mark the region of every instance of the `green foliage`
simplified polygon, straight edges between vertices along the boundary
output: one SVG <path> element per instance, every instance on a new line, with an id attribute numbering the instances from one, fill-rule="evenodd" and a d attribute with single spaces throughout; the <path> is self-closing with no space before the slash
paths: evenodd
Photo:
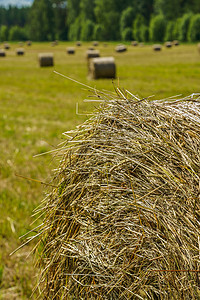
<path id="1" fill-rule="evenodd" d="M 182 41 L 187 41 L 188 32 L 189 26 L 192 16 L 192 14 L 190 13 L 186 13 L 188 14 L 184 14 L 181 19 L 180 22 L 179 38 Z"/>
<path id="2" fill-rule="evenodd" d="M 53 14 L 54 22 L 54 26 L 55 38 L 58 40 L 67 40 L 68 27 L 66 23 L 67 13 L 66 4 L 65 6 L 65 1 L 61 0 L 53 0 L 53 10 L 54 16 Z"/>
<path id="3" fill-rule="evenodd" d="M 154 42 L 163 42 L 165 34 L 166 26 L 166 24 L 165 19 L 163 15 L 159 15 L 152 18 L 150 24 L 150 40 Z"/>
<path id="4" fill-rule="evenodd" d="M 8 40 L 9 32 L 8 27 L 6 25 L 2 25 L 0 28 L 0 40 L 1 42 L 6 41 Z"/>
<path id="5" fill-rule="evenodd" d="M 144 42 L 148 42 L 149 40 L 149 30 L 148 26 L 144 25 L 142 25 L 141 28 L 141 40 Z"/>
<path id="6" fill-rule="evenodd" d="M 74 23 L 70 26 L 69 31 L 69 36 L 68 34 L 69 40 L 76 41 L 80 39 L 81 30 L 80 19 L 81 18 L 77 18 Z"/>
<path id="7" fill-rule="evenodd" d="M 98 41 L 102 41 L 103 39 L 103 33 L 102 35 L 103 31 L 102 25 L 98 24 L 96 24 L 94 28 L 93 39 Z"/>
<path id="8" fill-rule="evenodd" d="M 191 42 L 200 41 L 200 14 L 195 14 L 197 15 L 192 16 L 191 21 L 189 25 L 188 34 L 188 40 Z"/>
<path id="9" fill-rule="evenodd" d="M 35 0 L 31 8 L 30 23 L 30 35 L 32 40 L 42 41 L 49 40 L 53 40 L 55 35 L 54 29 L 54 25 L 53 10 L 51 0 Z"/>
<path id="10" fill-rule="evenodd" d="M 16 25 L 12 27 L 11 28 L 9 32 L 9 40 L 12 41 L 22 41 L 27 40 L 27 35 L 25 29 L 20 27 Z"/>
<path id="11" fill-rule="evenodd" d="M 83 24 L 81 28 L 81 40 L 86 41 L 92 40 L 93 38 L 94 27 L 94 23 L 90 20 L 86 20 Z"/>
<path id="12" fill-rule="evenodd" d="M 165 37 L 165 41 L 170 41 L 174 40 L 174 32 L 175 22 L 173 21 L 169 21 L 167 24 L 166 28 Z"/>
<path id="13" fill-rule="evenodd" d="M 141 15 L 137 15 L 136 19 L 134 20 L 133 27 L 133 33 L 134 39 L 140 42 L 142 41 L 142 36 L 141 32 L 142 26 L 146 25 L 145 24 L 145 21 L 143 16 Z"/>
<path id="14" fill-rule="evenodd" d="M 123 33 L 125 29 L 129 27 L 129 28 L 132 27 L 133 21 L 135 16 L 134 9 L 132 7 L 128 7 L 122 12 L 120 20 L 120 31 L 122 36 L 122 32 Z"/>
<path id="15" fill-rule="evenodd" d="M 132 34 L 132 28 L 128 27 L 127 28 L 126 27 L 122 33 L 122 40 L 127 41 L 131 41 L 133 37 Z"/>
<path id="16" fill-rule="evenodd" d="M 175 20 L 175 22 L 173 32 L 173 39 L 178 40 L 180 35 L 180 26 L 181 18 L 179 18 Z"/>

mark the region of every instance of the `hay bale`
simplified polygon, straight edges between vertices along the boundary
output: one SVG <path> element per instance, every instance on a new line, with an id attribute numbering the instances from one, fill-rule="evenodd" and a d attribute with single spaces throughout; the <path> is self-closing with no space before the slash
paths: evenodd
<path id="1" fill-rule="evenodd" d="M 10 45 L 8 43 L 4 43 L 4 49 L 9 50 L 10 49 Z"/>
<path id="2" fill-rule="evenodd" d="M 138 98 L 124 89 L 116 88 L 117 94 L 110 94 L 106 91 L 100 92 L 95 89 L 92 98 L 104 102 L 92 118 L 71 132 L 65 132 L 66 142 L 56 150 L 60 163 L 51 182 L 52 187 L 43 203 L 42 215 L 43 221 L 37 232 L 41 274 L 41 299 L 104 299 L 108 300 L 129 299 L 199 299 L 199 267 L 200 201 L 199 197 L 200 167 L 199 133 L 200 129 L 200 97 L 194 94 L 184 99 L 155 100 Z"/>
<path id="3" fill-rule="evenodd" d="M 93 41 L 93 46 L 95 46 L 95 47 L 99 45 L 99 42 L 97 41 Z"/>
<path id="4" fill-rule="evenodd" d="M 30 40 L 26 42 L 26 44 L 27 46 L 31 46 L 32 44 L 32 40 L 31 42 Z"/>
<path id="5" fill-rule="evenodd" d="M 66 50 L 68 54 L 75 54 L 75 48 L 73 47 L 68 47 Z"/>
<path id="6" fill-rule="evenodd" d="M 136 41 L 132 41 L 131 44 L 133 46 L 138 46 L 138 42 Z"/>
<path id="7" fill-rule="evenodd" d="M 87 50 L 86 52 L 86 56 L 87 60 L 91 59 L 92 58 L 100 57 L 100 53 L 99 50 Z"/>
<path id="8" fill-rule="evenodd" d="M 89 45 L 88 50 L 95 50 L 95 48 L 91 46 L 90 47 Z"/>
<path id="9" fill-rule="evenodd" d="M 179 41 L 177 40 L 175 40 L 172 42 L 174 46 L 178 46 L 179 45 Z"/>
<path id="10" fill-rule="evenodd" d="M 24 48 L 18 48 L 16 49 L 16 53 L 19 57 L 20 56 L 24 55 L 25 51 L 24 52 Z"/>
<path id="11" fill-rule="evenodd" d="M 165 47 L 167 48 L 171 48 L 173 44 L 171 43 L 173 42 L 168 41 L 166 42 L 165 43 Z"/>
<path id="12" fill-rule="evenodd" d="M 0 49 L 0 57 L 5 57 L 6 55 L 6 53 L 4 49 Z"/>
<path id="13" fill-rule="evenodd" d="M 124 45 L 120 45 L 122 44 L 118 45 L 117 45 L 115 49 L 116 52 L 123 52 L 127 51 L 127 47 Z"/>
<path id="14" fill-rule="evenodd" d="M 162 50 L 162 46 L 160 44 L 157 44 L 153 45 L 153 50 L 156 51 L 161 51 Z"/>
<path id="15" fill-rule="evenodd" d="M 82 44 L 80 41 L 77 41 L 76 44 L 76 46 L 80 47 Z"/>
<path id="16" fill-rule="evenodd" d="M 42 67 L 53 66 L 54 64 L 54 58 L 53 53 L 40 53 L 39 55 L 38 53 L 38 58 L 40 67 Z"/>
<path id="17" fill-rule="evenodd" d="M 99 57 L 97 58 L 92 58 L 89 63 L 89 78 L 93 79 L 106 78 L 115 78 L 116 76 L 116 68 L 115 61 L 113 57 Z"/>

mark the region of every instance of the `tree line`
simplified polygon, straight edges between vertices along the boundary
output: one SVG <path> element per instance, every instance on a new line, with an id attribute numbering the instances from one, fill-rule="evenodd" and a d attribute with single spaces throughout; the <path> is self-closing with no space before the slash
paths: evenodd
<path id="1" fill-rule="evenodd" d="M 123 40 L 125 41 L 136 40 L 140 42 L 161 42 L 175 39 L 192 42 L 200 40 L 200 0 L 97 0 L 34 0 L 31 7 L 21 7 L 21 8 L 10 6 L 8 8 L 0 7 L 0 41 L 11 40 L 24 40 L 29 39 L 37 41 L 48 41 L 56 39 L 61 40 L 81 40 L 85 41 L 94 40 L 104 41 L 109 40 Z"/>

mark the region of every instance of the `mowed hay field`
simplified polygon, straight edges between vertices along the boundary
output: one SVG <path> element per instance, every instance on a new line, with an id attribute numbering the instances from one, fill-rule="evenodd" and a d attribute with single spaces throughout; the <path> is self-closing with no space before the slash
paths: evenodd
<path id="1" fill-rule="evenodd" d="M 74 56 L 66 54 L 66 48 L 74 45 L 74 43 L 60 43 L 52 48 L 51 43 L 33 43 L 31 47 L 24 45 L 25 56 L 17 56 L 15 50 L 19 44 L 11 44 L 11 49 L 6 51 L 6 57 L 0 57 L 0 178 L 0 299 L 29 299 L 33 288 L 36 283 L 37 270 L 34 268 L 33 255 L 29 255 L 30 250 L 34 247 L 34 241 L 10 256 L 11 252 L 21 244 L 19 237 L 40 224 L 41 220 L 37 220 L 32 224 L 36 217 L 31 217 L 33 211 L 41 202 L 45 195 L 46 187 L 41 183 L 21 178 L 17 175 L 34 179 L 45 182 L 49 181 L 58 162 L 54 160 L 52 153 L 35 157 L 35 155 L 44 153 L 53 150 L 62 140 L 62 132 L 72 129 L 89 117 L 94 108 L 90 103 L 86 104 L 83 100 L 88 99 L 89 93 L 88 89 L 76 83 L 55 74 L 54 70 L 92 87 L 99 89 L 113 90 L 112 80 L 87 80 L 88 71 L 85 52 L 92 43 L 83 43 L 81 47 L 76 47 Z M 146 97 L 152 95 L 159 99 L 180 94 L 184 96 L 200 92 L 200 56 L 195 45 L 182 45 L 168 49 L 163 46 L 162 51 L 154 52 L 151 45 L 134 47 L 127 45 L 127 52 L 117 54 L 114 50 L 118 43 L 108 43 L 106 48 L 101 42 L 98 47 L 101 56 L 114 56 L 117 69 L 117 76 L 114 83 L 141 97 Z M 37 59 L 38 53 L 49 52 L 54 53 L 54 67 L 40 68 Z M 76 114 L 76 103 L 79 103 L 79 110 L 80 114 L 88 112 L 88 116 Z"/>

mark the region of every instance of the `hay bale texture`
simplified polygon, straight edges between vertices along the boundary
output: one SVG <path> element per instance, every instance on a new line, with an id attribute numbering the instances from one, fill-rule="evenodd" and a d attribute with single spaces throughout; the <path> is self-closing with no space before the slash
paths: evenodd
<path id="1" fill-rule="evenodd" d="M 10 49 L 10 45 L 8 43 L 4 43 L 4 49 L 9 50 Z"/>
<path id="2" fill-rule="evenodd" d="M 66 50 L 68 54 L 75 54 L 75 48 L 73 47 L 68 47 Z"/>
<path id="3" fill-rule="evenodd" d="M 153 45 L 153 50 L 156 51 L 161 51 L 162 50 L 162 46 L 160 44 L 157 44 Z"/>
<path id="4" fill-rule="evenodd" d="M 89 62 L 89 59 L 93 58 L 100 57 L 100 53 L 99 50 L 87 50 L 86 53 L 86 57 Z"/>
<path id="5" fill-rule="evenodd" d="M 113 57 L 101 57 L 97 58 L 94 58 L 90 60 L 89 65 L 89 78 L 93 79 L 106 78 L 115 78 L 116 76 L 116 68 L 115 61 Z"/>
<path id="6" fill-rule="evenodd" d="M 66 141 L 56 150 L 60 164 L 51 183 L 52 187 L 44 201 L 41 211 L 45 216 L 38 234 L 40 238 L 38 246 L 40 252 L 41 282 L 42 299 L 170 299 L 200 299 L 199 281 L 200 257 L 199 259 L 200 212 L 200 97 L 193 95 L 183 99 L 156 100 L 140 99 L 123 89 L 116 88 L 117 94 L 94 91 L 93 97 L 103 102 L 94 116 L 71 132 L 64 133 Z"/>
<path id="7" fill-rule="evenodd" d="M 165 47 L 167 48 L 171 48 L 172 46 L 172 42 L 168 41 L 166 42 L 165 43 Z"/>
<path id="8" fill-rule="evenodd" d="M 16 49 L 16 53 L 19 57 L 20 56 L 24 55 L 25 51 L 24 52 L 24 48 L 18 48 Z"/>
<path id="9" fill-rule="evenodd" d="M 5 57 L 6 55 L 6 53 L 4 49 L 0 49 L 0 57 Z"/>
<path id="10" fill-rule="evenodd" d="M 127 47 L 124 45 L 118 45 L 115 47 L 115 51 L 118 52 L 123 52 L 127 51 Z"/>
<path id="11" fill-rule="evenodd" d="M 54 58 L 53 53 L 40 53 L 39 55 L 38 53 L 38 58 L 40 67 L 42 67 L 53 66 L 54 64 Z"/>

